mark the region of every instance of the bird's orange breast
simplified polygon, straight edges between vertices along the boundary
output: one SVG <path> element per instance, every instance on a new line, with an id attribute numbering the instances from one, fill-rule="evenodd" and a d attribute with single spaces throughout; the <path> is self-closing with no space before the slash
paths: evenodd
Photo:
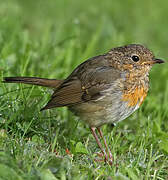
<path id="1" fill-rule="evenodd" d="M 147 90 L 146 90 L 142 87 L 136 87 L 133 91 L 129 92 L 130 91 L 125 91 L 123 94 L 122 99 L 123 101 L 127 101 L 128 102 L 128 106 L 130 107 L 138 105 L 140 106 L 143 102 L 145 98 L 147 95 Z"/>

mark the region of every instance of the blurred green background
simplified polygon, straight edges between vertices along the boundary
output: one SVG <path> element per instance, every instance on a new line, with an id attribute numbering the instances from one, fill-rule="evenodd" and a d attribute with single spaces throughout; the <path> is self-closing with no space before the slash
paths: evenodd
<path id="1" fill-rule="evenodd" d="M 111 126 L 104 126 L 103 129 L 114 155 L 114 166 L 111 167 L 107 165 L 94 162 L 95 153 L 98 149 L 88 127 L 82 123 L 65 108 L 61 108 L 40 113 L 39 111 L 46 103 L 52 92 L 44 88 L 13 84 L 0 84 L 0 124 L 1 128 L 0 133 L 0 178 L 5 179 L 97 179 L 164 179 L 168 178 L 168 128 L 167 124 L 168 112 L 167 104 L 168 98 L 168 66 L 166 62 L 164 65 L 159 65 L 153 68 L 150 74 L 151 86 L 148 97 L 142 107 L 135 113 L 126 120 L 120 123 L 112 130 Z M 42 0 L 0 0 L 0 75 L 2 80 L 4 76 L 33 76 L 51 78 L 66 78 L 73 69 L 79 64 L 90 57 L 105 53 L 110 49 L 114 47 L 132 43 L 139 43 L 144 45 L 151 49 L 157 57 L 167 60 L 168 36 L 168 1 L 164 0 L 143 0 L 139 1 L 129 0 L 84 0 L 50 0 L 46 1 Z M 71 153 L 70 157 L 66 152 L 66 147 Z"/>

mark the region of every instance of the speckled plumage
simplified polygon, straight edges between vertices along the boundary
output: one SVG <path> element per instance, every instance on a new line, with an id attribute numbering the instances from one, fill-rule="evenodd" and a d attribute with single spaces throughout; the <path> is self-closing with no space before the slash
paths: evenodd
<path id="1" fill-rule="evenodd" d="M 112 123 L 120 121 L 124 119 L 134 112 L 142 103 L 148 91 L 149 81 L 149 71 L 152 65 L 151 63 L 153 62 L 154 56 L 150 50 L 141 45 L 130 45 L 126 46 L 112 49 L 107 53 L 90 59 L 86 61 L 77 67 L 67 79 L 62 83 L 58 89 L 56 89 L 51 99 L 44 109 L 52 108 L 56 106 L 62 106 L 67 105 L 70 109 L 73 112 L 92 127 L 92 126 L 97 127 L 107 123 Z M 138 55 L 140 58 L 140 62 L 135 62 L 130 58 L 134 55 Z M 75 87 L 74 94 L 65 89 Z M 63 93 L 64 98 L 60 99 L 60 93 L 66 91 L 66 97 Z M 65 99 L 72 94 L 71 93 L 75 96 L 77 95 L 77 98 Z M 147 62 L 149 64 L 142 64 Z"/>
<path id="2" fill-rule="evenodd" d="M 50 101 L 47 104 L 42 110 L 58 107 L 68 106 L 70 110 L 80 117 L 80 119 L 89 124 L 92 132 L 98 144 L 105 156 L 106 160 L 108 159 L 107 154 L 104 152 L 102 147 L 95 132 L 95 127 L 97 128 L 100 135 L 102 138 L 102 133 L 99 128 L 104 124 L 117 122 L 123 120 L 140 107 L 146 96 L 149 88 L 149 72 L 153 64 L 164 62 L 160 59 L 156 59 L 151 51 L 143 46 L 138 44 L 132 44 L 130 45 L 114 48 L 105 54 L 91 58 L 81 64 L 64 80 L 58 80 L 52 79 L 52 80 L 40 78 L 26 77 L 10 77 L 4 78 L 4 82 L 17 82 L 29 84 L 32 84 L 50 87 L 55 89 Z M 104 139 L 106 151 L 108 151 L 107 145 Z M 109 151 L 109 155 L 111 159 L 111 155 Z"/>

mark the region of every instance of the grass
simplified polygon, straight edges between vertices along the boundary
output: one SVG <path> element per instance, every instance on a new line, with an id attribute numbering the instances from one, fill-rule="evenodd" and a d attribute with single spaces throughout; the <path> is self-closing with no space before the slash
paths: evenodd
<path id="1" fill-rule="evenodd" d="M 94 139 L 90 133 L 88 126 L 82 123 L 65 108 L 61 108 L 40 112 L 40 110 L 46 103 L 50 96 L 51 91 L 45 88 L 25 85 L 11 84 L 0 84 L 0 179 L 39 179 L 43 180 L 66 179 L 100 179 L 127 180 L 146 179 L 161 180 L 168 179 L 168 128 L 167 124 L 168 114 L 168 83 L 167 79 L 168 71 L 168 65 L 164 64 L 153 68 L 150 74 L 151 81 L 150 82 L 151 86 L 149 94 L 141 108 L 128 118 L 113 128 L 109 125 L 102 126 L 102 129 L 105 135 L 114 157 L 114 166 L 95 162 L 94 159 L 99 150 Z M 131 43 L 141 43 L 146 45 L 155 52 L 156 56 L 161 58 L 166 59 L 167 49 L 167 31 L 168 27 L 167 20 L 167 8 L 168 2 L 165 0 L 147 1 L 143 0 L 139 1 L 124 1 L 118 0 L 108 1 L 84 0 L 86 1 L 68 0 L 55 1 L 53 0 L 44 1 L 8 0 L 4 1 L 0 0 L 0 75 L 2 80 L 4 76 L 32 76 L 63 79 L 79 64 L 88 58 L 105 52 L 113 47 Z"/>

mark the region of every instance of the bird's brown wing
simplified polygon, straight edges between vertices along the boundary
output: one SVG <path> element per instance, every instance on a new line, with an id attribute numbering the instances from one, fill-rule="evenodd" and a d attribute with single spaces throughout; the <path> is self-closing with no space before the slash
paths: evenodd
<path id="1" fill-rule="evenodd" d="M 120 74 L 114 68 L 109 66 L 107 61 L 104 58 L 104 56 L 98 56 L 96 57 L 88 60 L 78 66 L 71 74 L 54 92 L 52 96 L 50 101 L 47 104 L 42 110 L 47 109 L 53 108 L 55 107 L 70 106 L 74 105 L 99 98 L 101 95 L 101 91 L 105 90 L 106 89 L 118 78 Z"/>
<path id="2" fill-rule="evenodd" d="M 64 82 L 60 87 L 55 90 L 51 98 L 51 99 L 44 108 L 40 109 L 43 110 L 48 109 L 56 107 L 68 106 L 76 104 L 82 102 L 81 99 L 82 93 L 83 93 L 81 89 L 81 81 L 76 78 L 69 80 Z"/>
<path id="3" fill-rule="evenodd" d="M 95 69 L 95 70 L 82 80 L 83 83 L 82 83 L 85 90 L 85 91 L 82 96 L 82 98 L 84 101 L 95 100 L 102 96 L 103 91 L 111 87 L 115 81 L 119 79 L 120 77 L 120 72 L 115 69 L 112 67 L 102 66 L 104 67 L 99 67 Z"/>
<path id="4" fill-rule="evenodd" d="M 106 89 L 117 79 L 119 75 L 118 73 L 115 69 L 107 67 L 101 67 L 103 68 L 98 68 L 94 69 L 94 72 L 86 74 L 84 79 L 83 80 L 84 76 L 79 77 L 81 78 L 76 77 L 76 76 L 66 80 L 65 80 L 64 84 L 63 82 L 60 87 L 56 89 L 51 98 L 51 99 L 48 103 L 42 110 L 47 109 L 53 108 L 55 107 L 70 106 L 88 101 L 92 100 L 96 100 L 98 98 L 102 95 L 101 92 L 102 91 Z"/>

